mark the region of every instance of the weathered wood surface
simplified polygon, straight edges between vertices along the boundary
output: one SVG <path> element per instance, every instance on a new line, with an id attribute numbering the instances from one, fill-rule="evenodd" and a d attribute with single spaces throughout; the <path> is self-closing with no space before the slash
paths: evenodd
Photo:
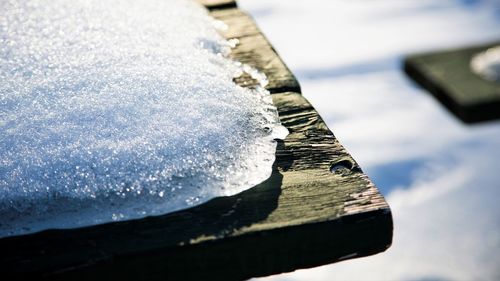
<path id="1" fill-rule="evenodd" d="M 197 279 L 234 280 L 283 272 L 376 253 L 384 250 L 391 244 L 392 226 L 390 210 L 380 194 L 352 158 L 341 146 L 313 108 L 299 93 L 282 93 L 273 95 L 282 122 L 290 131 L 290 135 L 279 144 L 273 175 L 265 182 L 247 191 L 232 197 L 218 198 L 198 207 L 162 216 L 70 230 L 51 230 L 36 234 L 10 238 L 0 239 L 0 271 L 5 275 L 21 274 L 44 275 L 56 279 L 114 279 L 118 278 L 139 280 L 146 279 L 186 280 Z"/>
<path id="2" fill-rule="evenodd" d="M 29 235 L 0 239 L 0 274 L 7 279 L 32 277 L 52 279 L 87 280 L 238 280 L 290 271 L 373 254 L 383 251 L 392 243 L 392 220 L 389 207 L 373 184 L 337 140 L 311 105 L 297 92 L 277 92 L 272 96 L 281 120 L 290 132 L 286 139 L 279 142 L 272 176 L 263 183 L 235 196 L 217 198 L 197 207 L 161 216 L 69 230 L 51 230 Z M 279 73 L 284 70 L 279 63 L 261 66 L 261 51 L 252 49 L 271 45 L 255 45 L 254 41 L 240 40 L 240 51 L 234 53 L 235 59 L 243 60 L 268 73 Z M 230 25 L 248 26 L 239 30 L 258 30 L 246 20 L 236 21 Z M 257 35 L 240 36 L 230 28 L 227 34 L 240 39 Z M 281 62 L 275 52 L 270 52 L 268 60 Z M 270 75 L 269 81 L 278 85 L 279 76 Z M 235 17 L 226 17 L 228 23 Z M 231 9 L 230 13 L 239 13 Z"/>
<path id="3" fill-rule="evenodd" d="M 232 55 L 236 60 L 249 65 L 265 73 L 270 83 L 265 87 L 272 93 L 276 93 L 290 91 L 300 93 L 300 87 L 295 77 L 277 54 L 274 49 L 265 37 L 260 31 L 249 15 L 236 8 L 230 8 L 212 11 L 211 15 L 215 18 L 224 22 L 229 27 L 221 33 L 228 39 L 238 39 L 239 42 L 232 51 Z M 255 85 L 255 81 L 247 75 L 236 79 L 236 82 L 244 86 L 250 86 Z"/>
<path id="4" fill-rule="evenodd" d="M 433 53 L 410 56 L 404 61 L 404 68 L 407 74 L 436 97 L 440 102 L 459 118 L 466 123 L 470 123 L 495 119 L 500 119 L 500 84 L 486 80 L 473 73 L 470 67 L 470 61 L 472 56 L 492 46 L 500 44 L 498 41 L 497 43 L 474 47 Z"/>

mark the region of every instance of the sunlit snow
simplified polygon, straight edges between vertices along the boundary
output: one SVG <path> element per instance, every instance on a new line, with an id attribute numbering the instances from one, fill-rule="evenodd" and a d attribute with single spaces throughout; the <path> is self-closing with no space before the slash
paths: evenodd
<path id="1" fill-rule="evenodd" d="M 66 228 L 161 214 L 199 204 L 217 196 L 231 195 L 258 184 L 270 175 L 276 146 L 274 138 L 283 138 L 287 131 L 280 124 L 269 94 L 264 89 L 251 90 L 242 88 L 233 83 L 234 76 L 248 69 L 225 57 L 234 43 L 225 41 L 214 28 L 221 25 L 208 16 L 206 10 L 193 1 L 181 0 L 117 1 L 33 0 L 33 1 L 0 1 L 0 237 L 31 232 L 49 228 Z"/>

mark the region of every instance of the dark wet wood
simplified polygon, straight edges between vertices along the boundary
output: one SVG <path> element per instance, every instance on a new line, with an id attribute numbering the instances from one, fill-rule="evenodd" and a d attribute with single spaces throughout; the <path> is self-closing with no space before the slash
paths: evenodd
<path id="1" fill-rule="evenodd" d="M 390 209 L 374 185 L 335 137 L 309 102 L 297 92 L 280 92 L 272 95 L 282 123 L 291 131 L 286 139 L 278 144 L 272 176 L 261 184 L 234 196 L 217 198 L 199 206 L 167 215 L 69 230 L 51 230 L 29 235 L 0 239 L 0 272 L 7 281 L 14 277 L 80 280 L 236 280 L 291 271 L 373 254 L 384 251 L 392 242 L 392 221 Z M 241 49 L 257 54 L 250 46 L 263 46 L 241 39 Z M 233 53 L 236 59 L 246 59 L 250 64 L 252 56 L 241 51 Z M 270 75 L 270 83 L 279 77 Z M 279 73 L 280 70 L 272 70 L 268 73 Z"/>
<path id="2" fill-rule="evenodd" d="M 404 63 L 404 68 L 407 74 L 432 94 L 447 108 L 455 115 L 463 121 L 467 123 L 472 123 L 496 119 L 500 119 L 500 83 L 491 82 L 484 79 L 472 72 L 470 66 L 470 61 L 473 55 L 485 50 L 490 47 L 500 44 L 500 42 L 490 44 L 454 50 L 449 50 L 432 53 L 409 56 Z"/>

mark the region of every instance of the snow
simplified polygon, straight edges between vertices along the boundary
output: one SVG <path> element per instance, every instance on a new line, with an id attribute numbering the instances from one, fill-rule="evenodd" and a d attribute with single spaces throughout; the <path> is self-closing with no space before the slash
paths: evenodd
<path id="1" fill-rule="evenodd" d="M 29 1 L 0 1 L 0 237 L 29 233 L 51 228 L 70 228 L 163 214 L 202 203 L 214 197 L 231 195 L 249 188 L 268 178 L 271 173 L 276 145 L 274 139 L 286 137 L 287 131 L 280 124 L 269 93 L 261 87 L 253 90 L 241 88 L 233 82 L 233 77 L 245 71 L 256 72 L 227 58 L 232 42 L 225 41 L 216 30 L 222 24 L 209 17 L 206 10 L 193 1 L 174 0 L 120 1 L 29 0 Z"/>
<path id="2" fill-rule="evenodd" d="M 500 46 L 496 46 L 488 49 L 487 50 L 475 55 L 472 59 L 470 64 L 472 71 L 485 79 L 492 81 L 500 82 Z"/>

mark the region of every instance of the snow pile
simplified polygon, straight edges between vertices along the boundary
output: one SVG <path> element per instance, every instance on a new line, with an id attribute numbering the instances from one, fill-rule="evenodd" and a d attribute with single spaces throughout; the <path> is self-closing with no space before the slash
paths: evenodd
<path id="1" fill-rule="evenodd" d="M 198 204 L 217 196 L 231 195 L 249 188 L 265 180 L 271 173 L 276 144 L 274 139 L 286 137 L 287 131 L 280 124 L 269 93 L 263 89 L 249 90 L 235 85 L 231 79 L 244 68 L 226 57 L 231 45 L 218 34 L 213 20 L 204 9 L 193 1 L 173 0 L 127 1 L 109 0 L 92 0 L 22 1 L 0 1 L 0 237 L 28 233 L 49 228 L 67 228 L 162 214 Z"/>

